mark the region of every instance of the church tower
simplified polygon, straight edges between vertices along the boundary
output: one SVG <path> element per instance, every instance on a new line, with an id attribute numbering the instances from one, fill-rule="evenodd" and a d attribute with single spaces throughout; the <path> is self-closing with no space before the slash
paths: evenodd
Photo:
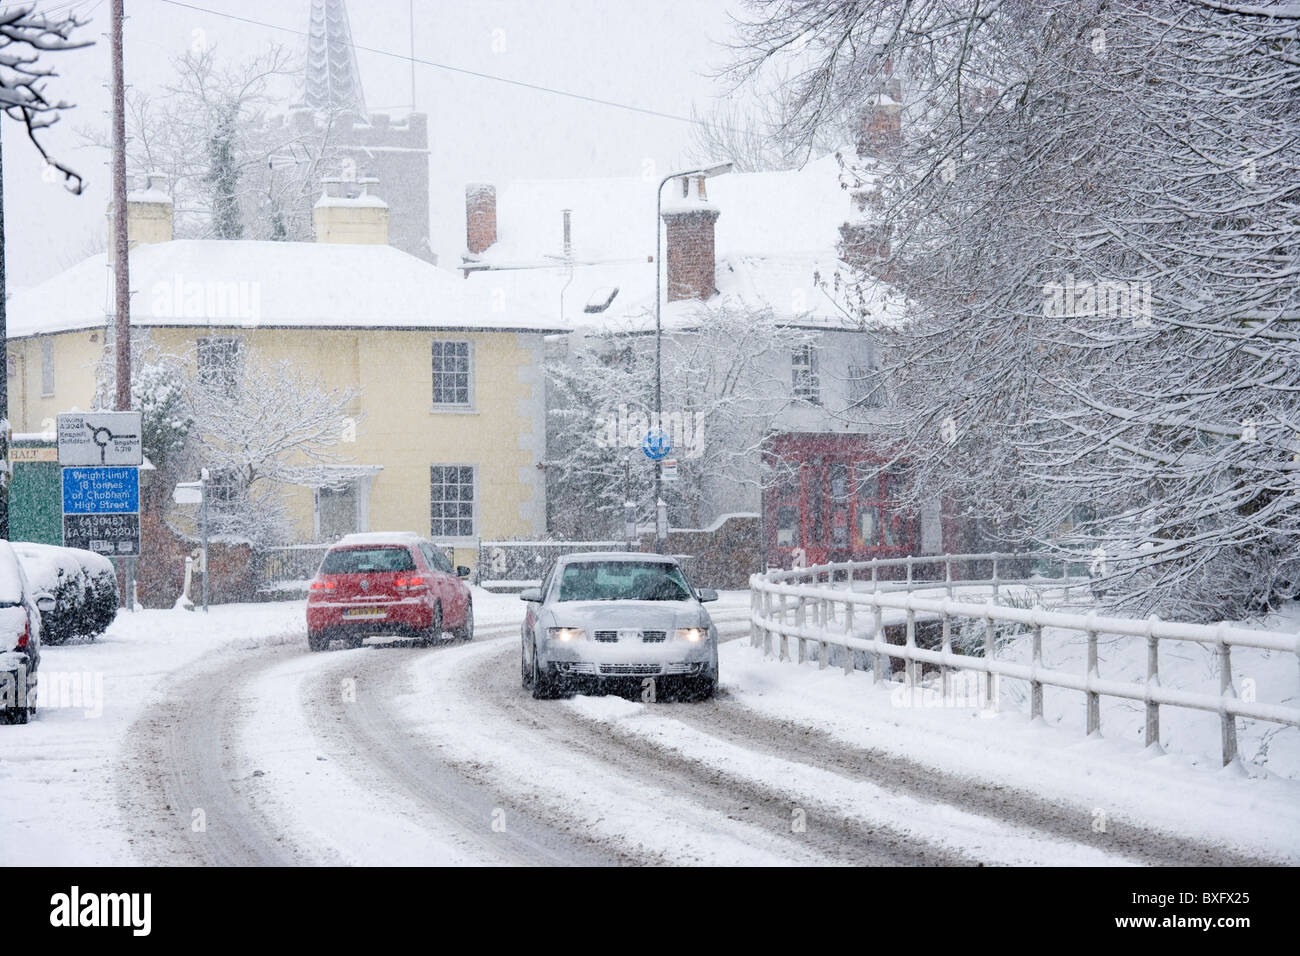
<path id="1" fill-rule="evenodd" d="M 303 106 L 313 111 L 334 115 L 349 113 L 362 121 L 368 117 L 346 8 L 345 0 L 312 0 L 311 4 L 304 71 Z"/>
<path id="2" fill-rule="evenodd" d="M 388 232 L 389 244 L 427 261 L 436 262 L 430 240 L 429 200 L 430 190 L 427 114 L 413 111 L 404 116 L 393 117 L 386 113 L 368 115 L 345 0 L 311 0 L 302 83 L 302 97 L 291 117 L 299 132 L 326 131 L 340 168 L 327 171 L 338 178 L 337 188 L 341 196 L 357 196 L 362 192 L 362 180 L 375 180 L 369 191 L 386 201 L 389 211 Z"/>

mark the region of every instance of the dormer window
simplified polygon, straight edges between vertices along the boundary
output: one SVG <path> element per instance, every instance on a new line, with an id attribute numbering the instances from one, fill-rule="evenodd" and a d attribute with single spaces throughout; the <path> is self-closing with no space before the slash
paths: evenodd
<path id="1" fill-rule="evenodd" d="M 584 309 L 584 313 L 591 314 L 597 314 L 605 312 L 611 305 L 619 291 L 619 287 L 605 287 L 594 290 Z"/>
<path id="2" fill-rule="evenodd" d="M 806 344 L 795 347 L 792 354 L 792 387 L 794 398 L 813 404 L 821 405 L 820 385 L 816 349 L 811 345 Z"/>

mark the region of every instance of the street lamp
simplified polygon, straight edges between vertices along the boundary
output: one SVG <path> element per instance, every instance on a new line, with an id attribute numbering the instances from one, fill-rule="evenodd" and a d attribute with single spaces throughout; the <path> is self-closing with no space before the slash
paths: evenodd
<path id="1" fill-rule="evenodd" d="M 656 203 L 656 298 L 655 305 L 656 337 L 655 428 L 662 430 L 662 369 L 661 270 L 663 265 L 661 256 L 662 188 L 668 181 L 694 176 L 709 178 L 730 172 L 734 166 L 730 161 L 694 169 L 675 172 L 663 178 L 658 185 Z M 662 498 L 662 460 L 655 460 L 655 507 L 656 553 L 664 553 L 667 527 L 666 504 Z"/>

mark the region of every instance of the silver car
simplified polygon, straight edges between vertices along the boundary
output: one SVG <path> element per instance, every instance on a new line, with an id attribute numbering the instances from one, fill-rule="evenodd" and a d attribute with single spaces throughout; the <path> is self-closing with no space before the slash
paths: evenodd
<path id="1" fill-rule="evenodd" d="M 716 690 L 718 675 L 717 631 L 702 603 L 717 600 L 716 590 L 691 588 L 675 558 L 660 555 L 628 552 L 579 553 L 559 558 L 539 587 L 523 591 L 520 596 L 528 608 L 522 629 L 521 674 L 523 685 L 537 698 L 557 697 L 565 688 L 584 680 L 600 683 L 632 679 L 657 693 L 664 684 L 684 690 L 690 697 L 707 698 Z"/>

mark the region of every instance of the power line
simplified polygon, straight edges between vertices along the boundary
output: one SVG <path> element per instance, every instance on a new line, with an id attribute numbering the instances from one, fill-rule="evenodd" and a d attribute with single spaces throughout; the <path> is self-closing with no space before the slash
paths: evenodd
<path id="1" fill-rule="evenodd" d="M 546 93 L 665 119 L 699 125 L 699 121 L 694 118 L 586 95 L 569 91 L 464 68 L 416 57 L 412 55 L 351 43 L 353 49 L 477 78 Z M 223 12 L 178 0 L 158 0 L 166 4 L 231 20 L 304 37 L 308 35 L 305 31 L 295 29 Z"/>

